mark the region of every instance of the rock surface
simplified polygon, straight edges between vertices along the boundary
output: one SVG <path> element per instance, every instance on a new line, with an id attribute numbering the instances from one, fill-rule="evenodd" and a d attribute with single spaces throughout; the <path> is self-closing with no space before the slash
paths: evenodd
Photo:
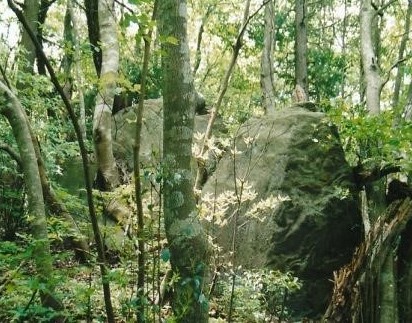
<path id="1" fill-rule="evenodd" d="M 322 113 L 309 111 L 297 106 L 279 111 L 275 116 L 249 121 L 240 128 L 235 142 L 236 148 L 241 154 L 227 154 L 219 163 L 215 172 L 205 185 L 203 192 L 218 196 L 225 191 L 237 191 L 238 198 L 247 197 L 247 191 L 242 192 L 242 186 L 250 185 L 257 195 L 252 201 L 245 201 L 240 204 L 239 216 L 233 215 L 237 206 L 233 206 L 226 212 L 227 216 L 232 215 L 228 225 L 219 231 L 218 240 L 226 250 L 231 250 L 234 222 L 238 227 L 236 240 L 237 264 L 249 268 L 260 268 L 264 266 L 285 271 L 291 271 L 303 281 L 303 287 L 299 292 L 291 296 L 287 305 L 297 318 L 305 316 L 311 319 L 323 314 L 332 290 L 333 271 L 338 269 L 349 260 L 362 235 L 361 221 L 351 169 L 346 162 L 336 131 L 330 126 Z M 259 201 L 267 201 L 260 204 L 259 219 L 248 216 Z M 287 197 L 286 201 L 276 202 L 276 196 Z M 235 177 L 242 180 L 235 185 Z"/>

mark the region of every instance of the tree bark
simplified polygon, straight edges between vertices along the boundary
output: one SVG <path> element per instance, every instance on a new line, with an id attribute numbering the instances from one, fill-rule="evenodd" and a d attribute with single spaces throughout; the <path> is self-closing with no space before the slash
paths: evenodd
<path id="1" fill-rule="evenodd" d="M 401 62 L 404 58 L 406 46 L 409 39 L 410 27 L 410 23 L 412 11 L 412 0 L 408 0 L 408 4 L 405 21 L 405 26 L 403 35 L 400 43 L 398 57 L 398 62 Z M 397 72 L 395 82 L 393 98 L 392 104 L 393 108 L 397 107 L 399 103 L 400 91 L 402 85 L 405 72 L 404 64 L 400 63 Z"/>
<path id="2" fill-rule="evenodd" d="M 151 43 L 153 27 L 147 26 L 148 30 L 144 38 L 144 51 L 143 66 L 141 74 L 141 81 L 140 96 L 136 114 L 136 126 L 134 152 L 134 168 L 135 194 L 138 224 L 138 268 L 137 291 L 137 296 L 139 300 L 137 308 L 137 322 L 145 322 L 145 304 L 144 300 L 145 294 L 144 286 L 145 282 L 145 249 L 144 226 L 145 226 L 144 219 L 143 202 L 140 167 L 140 158 L 141 136 L 143 117 L 144 103 L 144 99 L 146 95 L 146 83 L 149 67 Z M 155 0 L 153 7 L 153 11 L 151 21 L 154 21 L 157 13 L 158 1 Z"/>
<path id="3" fill-rule="evenodd" d="M 114 15 L 114 0 L 101 0 L 98 4 L 98 8 L 101 46 L 102 56 L 102 66 L 99 87 L 99 92 L 93 118 L 93 138 L 95 149 L 97 165 L 96 185 L 98 189 L 109 191 L 119 185 L 119 176 L 112 150 L 112 108 L 115 94 L 118 75 L 119 61 L 119 47 L 117 35 L 117 27 Z"/>
<path id="4" fill-rule="evenodd" d="M 79 97 L 79 124 L 81 128 L 83 138 L 87 139 L 86 128 L 86 118 L 84 97 L 83 90 L 83 85 L 82 70 L 80 62 L 81 58 L 80 52 L 79 31 L 79 27 L 78 23 L 77 18 L 74 11 L 74 5 L 73 0 L 68 0 L 67 5 L 68 11 L 69 11 L 72 24 L 72 33 L 74 52 L 73 50 L 74 66 L 74 73 L 75 81 L 77 85 L 77 90 Z"/>
<path id="5" fill-rule="evenodd" d="M 32 74 L 36 57 L 36 49 L 32 41 L 25 28 L 23 28 L 22 31 L 21 46 L 23 47 L 24 51 L 23 55 L 24 59 L 20 62 L 18 70 L 23 72 Z M 23 12 L 24 16 L 30 27 L 37 37 L 38 29 L 38 19 L 40 4 L 40 0 L 24 0 L 24 8 Z"/>
<path id="6" fill-rule="evenodd" d="M 275 34 L 274 17 L 275 9 L 273 0 L 271 0 L 266 3 L 264 17 L 264 22 L 265 26 L 264 31 L 264 46 L 262 51 L 261 60 L 261 71 L 260 82 L 263 94 L 263 104 L 266 114 L 273 114 L 275 110 L 274 76 L 274 71 L 273 54 L 275 42 Z"/>
<path id="7" fill-rule="evenodd" d="M 35 151 L 32 143 L 30 131 L 27 122 L 27 117 L 18 99 L 14 94 L 4 83 L 0 82 L 0 94 L 6 99 L 4 105 L 0 106 L 0 113 L 4 115 L 8 120 L 11 126 L 19 149 L 27 194 L 29 218 L 31 222 L 31 229 L 34 239 L 33 256 L 36 267 L 37 275 L 40 284 L 44 284 L 45 288 L 40 290 L 40 295 L 43 306 L 59 311 L 63 308 L 59 300 L 54 296 L 53 271 L 52 260 L 50 250 L 50 245 L 47 233 L 47 222 L 43 195 L 39 193 L 42 189 Z"/>
<path id="8" fill-rule="evenodd" d="M 305 98 L 308 98 L 308 81 L 307 58 L 307 4 L 306 0 L 295 0 L 295 30 L 296 34 L 295 45 L 295 77 L 296 87 L 302 89 L 304 93 Z"/>
<path id="9" fill-rule="evenodd" d="M 40 45 L 43 46 L 43 28 L 45 21 L 47 17 L 47 13 L 50 7 L 56 0 L 41 0 L 38 14 L 37 35 L 37 39 Z M 47 71 L 45 64 L 45 62 L 42 57 L 38 50 L 36 48 L 36 53 L 37 63 L 38 73 L 41 75 L 46 75 L 46 71 Z"/>
<path id="10" fill-rule="evenodd" d="M 361 54 L 361 58 L 365 91 L 366 107 L 371 115 L 376 115 L 380 113 L 380 97 L 382 82 L 380 75 L 380 69 L 378 63 L 377 51 L 376 47 L 377 45 L 373 38 L 373 21 L 375 16 L 375 12 L 373 8 L 370 0 L 361 0 L 360 23 L 360 32 Z"/>
<path id="11" fill-rule="evenodd" d="M 88 30 L 88 34 L 90 42 L 93 60 L 95 66 L 96 74 L 100 77 L 102 65 L 102 52 L 100 46 L 100 28 L 99 23 L 98 4 L 99 0 L 84 0 L 84 5 L 86 13 L 87 22 Z"/>
<path id="12" fill-rule="evenodd" d="M 179 275 L 175 284 L 172 305 L 177 322 L 207 322 L 208 317 L 207 304 L 203 291 L 203 281 L 208 261 L 207 256 L 207 242 L 201 225 L 198 218 L 193 191 L 193 182 L 191 164 L 195 101 L 192 74 L 189 58 L 189 50 L 187 36 L 187 5 L 185 0 L 162 0 L 159 4 L 159 31 L 164 38 L 172 37 L 178 40 L 178 44 L 162 43 L 163 89 L 164 111 L 163 136 L 163 166 L 165 171 L 164 186 L 164 210 L 165 228 L 171 254 L 171 262 L 173 271 Z"/>
<path id="13" fill-rule="evenodd" d="M 379 284 L 386 283 L 384 287 L 392 289 L 392 277 L 388 277 L 390 281 L 382 281 L 380 276 L 382 268 L 386 262 L 391 261 L 387 266 L 393 266 L 392 260 L 393 246 L 396 242 L 400 234 L 412 217 L 412 203 L 409 198 L 392 203 L 374 224 L 365 240 L 355 252 L 351 262 L 334 274 L 334 291 L 328 308 L 324 316 L 324 322 L 397 322 L 396 312 L 396 306 L 391 305 L 389 309 L 383 309 L 379 307 L 383 304 L 376 293 L 379 292 Z M 394 293 L 388 292 L 389 298 Z M 389 305 L 393 301 L 389 300 L 389 303 L 384 305 Z M 390 320 L 384 321 L 385 317 Z M 405 320 L 402 322 L 409 322 Z"/>

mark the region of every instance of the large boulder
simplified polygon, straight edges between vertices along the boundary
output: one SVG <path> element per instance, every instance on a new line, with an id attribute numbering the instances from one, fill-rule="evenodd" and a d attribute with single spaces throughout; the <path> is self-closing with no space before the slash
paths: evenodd
<path id="1" fill-rule="evenodd" d="M 160 153 L 162 149 L 163 131 L 163 98 L 145 100 L 144 105 L 144 109 L 142 123 L 141 139 L 140 156 L 141 162 L 146 165 L 157 164 L 160 160 Z M 133 164 L 133 147 L 135 142 L 136 130 L 136 112 L 133 106 L 123 110 L 114 115 L 113 120 L 112 134 L 113 138 L 113 149 L 116 159 L 127 163 L 129 170 L 132 170 Z M 195 132 L 200 132 L 205 131 L 208 120 L 208 115 L 203 114 L 195 116 Z M 198 94 L 196 98 L 199 107 L 205 108 L 204 99 Z"/>
<path id="2" fill-rule="evenodd" d="M 233 235 L 233 225 L 237 225 L 236 248 L 236 264 L 248 268 L 261 268 L 265 266 L 291 272 L 302 280 L 303 286 L 300 291 L 290 297 L 287 305 L 296 318 L 301 317 L 315 318 L 323 314 L 333 287 L 333 272 L 349 261 L 355 248 L 362 238 L 361 218 L 351 169 L 345 160 L 344 155 L 337 133 L 322 113 L 309 111 L 303 107 L 295 106 L 278 112 L 275 116 L 250 120 L 239 129 L 232 151 L 223 157 L 217 166 L 216 171 L 204 186 L 203 193 L 209 201 L 215 198 L 217 202 L 224 192 L 235 192 L 241 203 L 236 202 L 227 209 L 228 224 L 219 230 L 217 240 L 227 250 L 231 250 Z M 253 200 L 252 191 L 257 194 Z M 239 179 L 235 185 L 235 178 Z"/>

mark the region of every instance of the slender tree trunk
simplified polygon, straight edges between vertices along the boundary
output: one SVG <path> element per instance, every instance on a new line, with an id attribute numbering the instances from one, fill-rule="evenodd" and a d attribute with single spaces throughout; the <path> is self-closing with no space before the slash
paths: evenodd
<path id="1" fill-rule="evenodd" d="M 74 75 L 77 86 L 77 90 L 79 97 L 79 123 L 82 132 L 83 138 L 87 139 L 86 130 L 86 118 L 84 97 L 83 88 L 83 82 L 81 64 L 80 46 L 79 39 L 79 25 L 74 11 L 74 7 L 73 0 L 68 0 L 67 4 L 72 24 L 73 41 L 74 53 L 73 51 L 74 67 Z"/>
<path id="2" fill-rule="evenodd" d="M 198 33 L 197 35 L 195 61 L 193 71 L 193 75 L 195 76 L 197 72 L 201 62 L 202 57 L 201 54 L 201 46 L 204 30 L 205 23 L 206 23 L 209 17 L 212 13 L 213 12 L 216 5 L 214 4 L 210 4 L 207 9 L 206 12 L 202 18 L 201 24 L 199 27 Z"/>
<path id="3" fill-rule="evenodd" d="M 163 138 L 163 160 L 165 172 L 164 185 L 164 210 L 165 228 L 171 254 L 171 262 L 173 271 L 177 273 L 179 278 L 175 283 L 172 305 L 177 322 L 207 322 L 208 317 L 207 304 L 203 291 L 203 280 L 208 262 L 207 255 L 207 242 L 201 225 L 198 218 L 193 190 L 193 182 L 191 166 L 193 129 L 195 101 L 192 74 L 190 66 L 186 26 L 187 22 L 187 5 L 185 0 L 162 0 L 159 4 L 159 31 L 164 38 L 173 37 L 178 40 L 178 44 L 162 43 L 163 89 L 164 111 Z"/>
<path id="4" fill-rule="evenodd" d="M 263 105 L 267 114 L 273 114 L 275 110 L 274 76 L 273 64 L 273 54 L 275 42 L 275 34 L 274 17 L 275 9 L 274 2 L 275 1 L 271 0 L 266 3 L 265 9 L 264 22 L 265 26 L 264 31 L 264 46 L 262 51 L 261 60 L 261 78 L 260 82 L 263 94 Z"/>
<path id="5" fill-rule="evenodd" d="M 50 0 L 41 0 L 40 5 L 38 16 L 37 33 L 37 39 L 40 45 L 43 47 L 43 28 L 45 21 L 46 20 L 48 11 L 51 5 L 54 1 Z M 42 57 L 38 50 L 36 48 L 36 53 L 37 63 L 38 73 L 41 75 L 46 75 L 46 70 L 45 62 Z"/>
<path id="6" fill-rule="evenodd" d="M 112 150 L 112 108 L 115 94 L 118 75 L 119 61 L 119 47 L 117 35 L 117 27 L 114 15 L 114 0 L 101 0 L 98 4 L 98 8 L 101 46 L 102 56 L 102 66 L 100 78 L 99 91 L 93 118 L 93 135 L 97 164 L 96 186 L 102 190 L 111 190 L 119 185 L 119 176 Z"/>
<path id="7" fill-rule="evenodd" d="M 347 46 L 346 42 L 347 36 L 348 14 L 347 12 L 348 10 L 348 0 L 344 0 L 344 15 L 342 23 L 342 56 L 344 60 L 345 65 L 345 69 L 342 75 L 341 90 L 341 99 L 345 99 L 346 92 L 345 94 L 346 77 L 346 66 L 347 62 L 346 60 Z"/>
<path id="8" fill-rule="evenodd" d="M 33 255 L 39 283 L 45 287 L 40 290 L 40 295 L 43 306 L 59 311 L 63 308 L 61 303 L 54 295 L 53 272 L 52 260 L 50 250 L 50 246 L 47 233 L 47 223 L 43 195 L 38 192 L 42 192 L 42 188 L 35 151 L 32 143 L 30 131 L 27 122 L 27 117 L 19 101 L 12 91 L 5 86 L 4 83 L 0 82 L 0 92 L 2 96 L 6 98 L 7 103 L 0 107 L 0 113 L 4 115 L 8 120 L 12 128 L 19 150 L 22 163 L 22 168 L 27 192 L 29 217 L 31 222 L 31 229 L 34 240 Z"/>
<path id="9" fill-rule="evenodd" d="M 295 28 L 296 32 L 295 47 L 295 77 L 296 85 L 297 89 L 303 90 L 305 98 L 309 97 L 308 96 L 308 82 L 307 59 L 307 0 L 295 0 Z"/>
<path id="10" fill-rule="evenodd" d="M 401 62 L 404 58 L 406 46 L 409 39 L 410 27 L 410 23 L 412 11 L 412 0 L 408 0 L 408 4 L 405 21 L 405 26 L 403 35 L 400 43 L 398 57 L 398 62 Z M 397 72 L 395 82 L 393 98 L 392 105 L 395 109 L 399 105 L 400 90 L 402 85 L 405 72 L 404 64 L 400 63 Z"/>
<path id="11" fill-rule="evenodd" d="M 61 65 L 63 70 L 63 78 L 62 82 L 66 97 L 70 100 L 72 99 L 73 85 L 72 69 L 74 58 L 74 40 L 72 20 L 72 14 L 69 9 L 70 0 L 69 1 L 66 10 L 64 18 L 64 25 L 63 36 L 66 49 L 67 48 L 64 52 Z"/>
<path id="12" fill-rule="evenodd" d="M 144 222 L 143 203 L 140 168 L 140 157 L 141 135 L 143 115 L 144 105 L 144 101 L 146 94 L 146 83 L 150 58 L 150 50 L 152 38 L 152 27 L 147 26 L 148 30 L 144 38 L 144 55 L 143 66 L 141 76 L 141 89 L 138 107 L 137 108 L 136 127 L 134 151 L 134 169 L 135 191 L 138 225 L 138 248 L 139 252 L 138 257 L 138 269 L 137 296 L 139 300 L 137 311 L 137 322 L 145 322 L 145 293 L 144 289 L 145 279 L 145 253 Z M 153 7 L 152 21 L 154 21 L 156 16 L 158 1 L 155 0 Z"/>
<path id="13" fill-rule="evenodd" d="M 92 54 L 97 76 L 100 76 L 102 65 L 102 52 L 100 46 L 100 30 L 99 21 L 98 4 L 99 0 L 84 0 L 84 4 L 86 13 L 88 32 L 91 48 Z"/>

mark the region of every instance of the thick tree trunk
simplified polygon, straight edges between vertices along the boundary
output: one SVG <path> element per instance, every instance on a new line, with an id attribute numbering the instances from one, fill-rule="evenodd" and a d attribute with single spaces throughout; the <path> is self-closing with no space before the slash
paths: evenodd
<path id="1" fill-rule="evenodd" d="M 36 49 L 32 42 L 30 37 L 25 29 L 23 27 L 22 32 L 21 45 L 24 51 L 23 55 L 24 59 L 20 62 L 19 66 L 19 70 L 23 72 L 32 74 L 33 72 L 34 63 L 36 58 Z M 25 18 L 32 30 L 37 36 L 38 28 L 38 17 L 40 5 L 40 0 L 24 0 L 24 9 L 23 13 Z"/>
<path id="2" fill-rule="evenodd" d="M 295 47 L 295 79 L 297 88 L 303 89 L 306 98 L 308 98 L 308 82 L 307 59 L 307 4 L 306 0 L 295 0 L 295 28 L 296 32 Z"/>
<path id="3" fill-rule="evenodd" d="M 101 46 L 102 54 L 102 67 L 100 79 L 99 93 L 97 99 L 93 120 L 93 137 L 95 149 L 98 171 L 97 169 L 96 186 L 102 190 L 110 190 L 119 185 L 119 177 L 115 159 L 114 159 L 112 147 L 112 108 L 115 94 L 118 75 L 119 61 L 119 49 L 117 33 L 117 27 L 114 15 L 114 0 L 101 0 L 98 4 L 98 8 Z"/>
<path id="4" fill-rule="evenodd" d="M 19 149 L 27 194 L 29 216 L 31 223 L 31 229 L 34 240 L 33 255 L 37 273 L 40 284 L 44 284 L 45 289 L 40 290 L 40 294 L 43 306 L 52 308 L 58 311 L 62 309 L 61 303 L 57 300 L 53 294 L 54 288 L 52 281 L 53 271 L 49 240 L 48 241 L 45 207 L 42 193 L 42 188 L 35 151 L 32 143 L 30 131 L 27 122 L 27 117 L 20 103 L 15 95 L 0 81 L 0 93 L 6 100 L 6 104 L 0 107 L 0 113 L 4 115 L 8 120 L 11 126 Z"/>
<path id="5" fill-rule="evenodd" d="M 375 16 L 375 12 L 373 8 L 370 0 L 361 0 L 360 25 L 361 58 L 362 63 L 363 76 L 365 91 L 366 107 L 371 115 L 376 115 L 380 113 L 380 96 L 382 84 L 380 75 L 380 71 L 376 49 L 377 44 L 373 39 L 373 21 Z"/>
<path id="6" fill-rule="evenodd" d="M 191 166 L 193 128 L 195 104 L 193 82 L 189 59 L 189 51 L 186 28 L 187 20 L 187 5 L 185 0 L 162 0 L 159 4 L 159 31 L 164 38 L 171 37 L 178 39 L 178 45 L 167 43 L 162 44 L 164 54 L 162 58 L 163 70 L 163 98 L 164 102 L 163 147 L 163 159 L 165 171 L 164 186 L 164 208 L 165 228 L 171 254 L 172 269 L 177 273 L 179 278 L 174 285 L 173 309 L 177 322 L 207 322 L 207 304 L 203 291 L 203 279 L 208 262 L 207 255 L 207 242 L 201 225 L 198 219 L 193 191 L 193 182 Z"/>
<path id="7" fill-rule="evenodd" d="M 370 0 L 361 0 L 360 23 L 360 39 L 363 79 L 365 94 L 366 107 L 370 115 L 378 115 L 380 112 L 380 98 L 383 82 L 380 75 L 379 60 L 379 55 L 380 33 L 379 35 L 377 8 L 373 7 Z M 380 264 L 379 270 L 375 277 L 377 284 L 376 288 L 372 289 L 370 293 L 365 301 L 372 302 L 370 308 L 373 314 L 374 321 L 379 322 L 397 322 L 398 317 L 397 308 L 397 301 L 396 276 L 393 264 L 395 260 L 393 250 L 385 255 Z M 380 179 L 366 186 L 370 218 L 370 223 L 375 224 L 379 215 L 381 214 L 385 206 L 386 180 Z M 367 154 L 370 148 L 377 147 L 378 142 L 369 142 L 363 148 Z"/>
<path id="8" fill-rule="evenodd" d="M 273 114 L 275 110 L 275 102 L 274 83 L 273 58 L 274 44 L 275 40 L 274 15 L 275 9 L 273 0 L 266 2 L 264 20 L 265 24 L 264 35 L 264 46 L 262 51 L 261 60 L 261 79 L 260 81 L 263 94 L 263 105 L 267 114 Z"/>

